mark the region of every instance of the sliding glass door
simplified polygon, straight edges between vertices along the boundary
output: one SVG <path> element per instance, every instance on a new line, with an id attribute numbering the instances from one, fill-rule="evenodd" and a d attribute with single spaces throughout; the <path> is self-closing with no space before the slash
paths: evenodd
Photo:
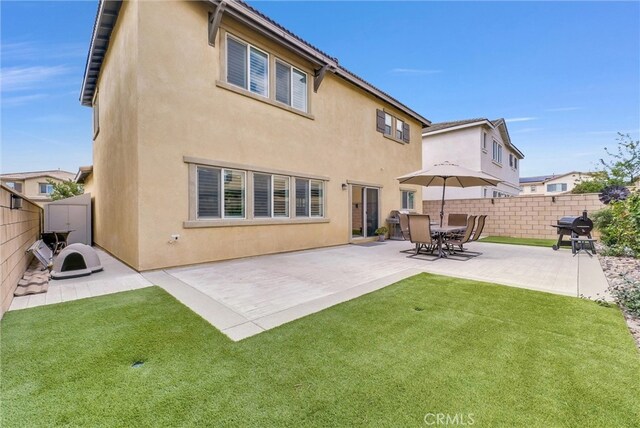
<path id="1" fill-rule="evenodd" d="M 351 185 L 351 220 L 352 238 L 363 238 L 375 236 L 375 231 L 379 226 L 379 188 L 355 185 Z"/>

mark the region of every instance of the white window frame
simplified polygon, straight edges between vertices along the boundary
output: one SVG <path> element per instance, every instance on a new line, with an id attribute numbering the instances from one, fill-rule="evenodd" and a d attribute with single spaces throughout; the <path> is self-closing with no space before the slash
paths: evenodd
<path id="1" fill-rule="evenodd" d="M 196 165 L 196 168 L 211 169 L 220 171 L 220 189 L 219 193 L 220 215 L 219 217 L 214 217 L 198 216 L 200 199 L 198 197 L 199 181 L 196 169 L 196 184 L 195 193 L 196 209 L 195 211 L 197 220 L 243 220 L 247 219 L 247 201 L 248 193 L 247 189 L 248 185 L 247 180 L 247 171 L 230 168 L 225 168 L 203 165 Z M 225 171 L 240 172 L 243 176 L 243 217 L 231 216 L 226 216 L 225 213 L 225 200 L 224 202 L 225 186 L 224 177 Z"/>
<path id="2" fill-rule="evenodd" d="M 401 190 L 401 209 L 414 210 L 415 208 L 415 199 L 416 191 L 410 190 Z M 413 199 L 412 197 L 413 205 L 414 206 L 409 206 L 409 194 L 413 194 Z M 404 204 L 405 198 L 405 192 L 407 195 L 407 205 L 405 208 Z"/>
<path id="3" fill-rule="evenodd" d="M 400 119 L 396 118 L 395 119 L 395 129 L 394 138 L 398 140 L 403 141 L 404 139 L 404 124 L 405 122 Z M 398 133 L 400 133 L 400 136 L 398 136 Z"/>
<path id="4" fill-rule="evenodd" d="M 530 192 L 534 193 L 535 192 L 537 191 L 537 186 L 530 186 Z"/>
<path id="5" fill-rule="evenodd" d="M 389 137 L 393 137 L 394 133 L 394 126 L 393 128 L 394 122 L 394 117 L 390 114 L 386 112 L 384 112 L 385 116 L 385 121 L 384 130 L 383 134 L 389 136 Z M 388 118 L 390 122 L 389 127 L 389 131 L 387 134 L 387 120 Z"/>
<path id="6" fill-rule="evenodd" d="M 50 195 L 53 191 L 53 184 L 46 182 L 44 183 L 40 182 L 38 183 L 39 189 L 39 194 L 44 195 Z M 44 188 L 48 191 L 43 192 L 41 191 L 43 184 L 46 187 Z M 49 191 L 47 190 L 52 189 Z"/>
<path id="7" fill-rule="evenodd" d="M 270 88 L 271 84 L 270 73 L 271 57 L 268 52 L 230 33 L 226 33 L 226 41 L 230 38 L 234 39 L 237 42 L 247 46 L 246 59 L 246 87 L 242 87 L 230 82 L 228 78 L 228 62 L 229 64 L 228 55 L 228 42 L 226 43 L 225 54 L 225 81 L 229 84 L 247 91 L 254 95 L 266 98 L 270 98 Z M 252 48 L 266 55 L 267 56 L 266 63 L 266 94 L 262 94 L 251 90 L 251 50 Z"/>
<path id="8" fill-rule="evenodd" d="M 493 139 L 492 152 L 492 160 L 496 163 L 502 165 L 502 149 L 503 147 L 497 140 Z"/>
<path id="9" fill-rule="evenodd" d="M 300 111 L 307 113 L 308 111 L 309 98 L 308 94 L 309 88 L 309 76 L 306 72 L 283 60 L 278 57 L 275 57 L 274 73 L 276 73 L 277 68 L 277 63 L 279 63 L 290 68 L 289 84 L 290 98 L 290 104 L 284 103 L 276 99 L 278 98 L 274 96 L 274 100 L 279 103 L 285 105 L 294 109 Z M 293 105 L 293 92 L 294 70 L 305 75 L 306 84 L 305 89 L 305 105 L 304 109 L 299 109 Z M 276 89 L 274 86 L 274 94 L 276 94 Z"/>
<path id="10" fill-rule="evenodd" d="M 481 149 L 482 147 L 483 152 L 487 153 L 487 133 L 483 131 L 482 134 Z"/>
<path id="11" fill-rule="evenodd" d="M 251 192 L 253 200 L 254 200 L 252 217 L 255 219 L 286 219 L 291 218 L 291 210 L 290 206 L 291 196 L 291 176 L 255 171 L 251 172 L 253 179 Z M 271 191 L 269 196 L 270 200 L 270 216 L 255 216 L 255 175 L 267 175 L 270 177 Z M 275 181 L 276 177 L 282 178 L 286 179 L 287 183 L 286 190 L 287 188 L 287 198 L 286 202 L 287 212 L 286 216 L 281 215 L 275 216 Z"/>
<path id="12" fill-rule="evenodd" d="M 297 191 L 297 188 L 294 182 L 298 180 L 303 180 L 308 182 L 307 197 L 307 209 L 308 215 L 297 215 L 297 200 L 295 206 L 296 208 L 293 214 L 296 218 L 325 218 L 326 198 L 326 191 L 325 181 L 323 180 L 314 179 L 302 177 L 293 177 L 294 181 L 293 189 Z M 311 188 L 312 183 L 320 183 L 321 187 L 322 194 L 321 201 L 321 215 L 312 215 L 311 204 Z M 294 200 L 297 196 L 297 193 L 294 196 Z"/>

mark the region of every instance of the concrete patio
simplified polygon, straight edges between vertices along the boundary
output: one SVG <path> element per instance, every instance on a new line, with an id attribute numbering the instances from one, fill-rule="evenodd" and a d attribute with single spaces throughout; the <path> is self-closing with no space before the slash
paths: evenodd
<path id="1" fill-rule="evenodd" d="M 373 242 L 362 245 L 350 245 L 272 255 L 142 273 L 148 281 L 162 287 L 232 339 L 240 340 L 285 323 L 384 287 L 405 278 L 421 272 L 428 272 L 501 284 L 576 297 L 606 297 L 607 282 L 597 258 L 581 254 L 574 257 L 569 250 L 552 251 L 548 248 L 482 243 L 468 245 L 469 250 L 483 254 L 465 261 L 458 259 L 438 259 L 425 255 L 413 257 L 411 252 L 400 252 L 413 248 L 409 242 L 388 241 L 384 243 Z"/>
<path id="2" fill-rule="evenodd" d="M 104 270 L 88 276 L 59 280 L 50 280 L 48 289 L 46 293 L 15 297 L 9 309 L 10 311 L 75 300 L 137 289 L 153 285 L 137 272 L 99 248 L 95 247 Z"/>

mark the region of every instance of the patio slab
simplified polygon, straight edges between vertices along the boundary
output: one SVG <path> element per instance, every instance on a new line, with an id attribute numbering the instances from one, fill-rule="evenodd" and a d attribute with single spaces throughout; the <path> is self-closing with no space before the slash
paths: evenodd
<path id="1" fill-rule="evenodd" d="M 387 241 L 362 245 L 350 245 L 241 259 L 145 273 L 146 279 L 162 287 L 234 340 L 239 340 L 384 287 L 405 278 L 421 272 L 428 272 L 513 286 L 571 296 L 606 297 L 607 282 L 597 259 L 581 253 L 575 257 L 567 250 L 553 251 L 547 248 L 475 242 L 467 246 L 469 250 L 483 254 L 465 261 L 458 259 L 435 259 L 430 256 L 412 256 L 410 252 L 400 252 L 413 248 L 409 242 Z"/>
<path id="2" fill-rule="evenodd" d="M 94 273 L 88 276 L 58 280 L 50 279 L 47 293 L 15 297 L 8 311 L 23 309 L 52 304 L 119 292 L 133 290 L 153 285 L 137 272 L 101 249 L 94 247 L 97 252 L 103 267 L 103 271 Z"/>

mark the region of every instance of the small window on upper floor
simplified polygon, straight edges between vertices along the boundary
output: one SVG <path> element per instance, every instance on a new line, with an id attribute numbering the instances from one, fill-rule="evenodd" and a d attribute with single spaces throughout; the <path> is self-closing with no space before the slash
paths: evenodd
<path id="1" fill-rule="evenodd" d="M 502 145 L 501 145 L 495 140 L 493 140 L 493 146 L 492 157 L 493 161 L 499 164 L 502 164 Z"/>
<path id="2" fill-rule="evenodd" d="M 386 113 L 384 113 L 385 118 L 384 119 L 384 134 L 387 135 L 391 136 L 392 134 L 392 124 L 393 120 L 392 116 Z"/>
<path id="3" fill-rule="evenodd" d="M 307 74 L 300 70 L 280 60 L 276 60 L 276 70 L 275 93 L 276 100 L 301 111 L 307 112 Z"/>
<path id="4" fill-rule="evenodd" d="M 484 132 L 482 134 L 482 150 L 485 151 L 487 150 L 487 134 L 488 133 Z"/>
<path id="5" fill-rule="evenodd" d="M 39 183 L 39 193 L 48 195 L 52 193 L 53 191 L 53 185 L 49 183 Z"/>
<path id="6" fill-rule="evenodd" d="M 532 192 L 536 192 L 537 190 L 537 186 L 530 186 L 530 191 Z"/>
<path id="7" fill-rule="evenodd" d="M 514 169 L 518 169 L 518 158 L 514 156 L 514 166 L 513 164 Z"/>
<path id="8" fill-rule="evenodd" d="M 376 130 L 381 133 L 391 138 L 400 142 L 406 143 L 410 143 L 410 127 L 408 123 L 390 114 L 383 110 L 379 109 L 376 112 Z"/>
<path id="9" fill-rule="evenodd" d="M 241 40 L 227 34 L 227 82 L 261 96 L 268 97 L 269 77 L 269 55 L 263 51 Z"/>
<path id="10" fill-rule="evenodd" d="M 396 119 L 396 138 L 400 140 L 404 140 L 404 123 L 402 120 L 398 119 Z"/>

